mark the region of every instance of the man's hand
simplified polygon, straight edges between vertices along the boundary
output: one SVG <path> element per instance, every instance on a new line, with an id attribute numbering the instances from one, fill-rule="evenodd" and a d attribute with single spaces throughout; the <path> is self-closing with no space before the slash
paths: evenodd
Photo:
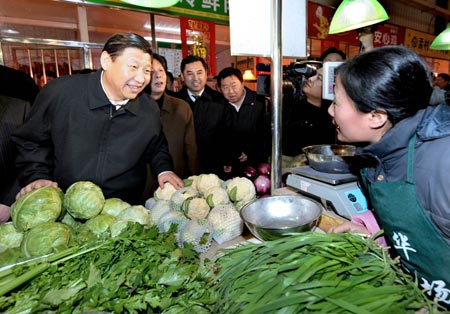
<path id="1" fill-rule="evenodd" d="M 0 204 L 0 224 L 2 224 L 6 222 L 10 219 L 10 207 L 7 206 L 3 204 Z"/>
<path id="2" fill-rule="evenodd" d="M 244 162 L 247 161 L 248 157 L 243 151 L 240 156 L 238 158 L 240 162 Z"/>
<path id="3" fill-rule="evenodd" d="M 164 183 L 168 182 L 172 184 L 177 190 L 185 186 L 184 185 L 183 181 L 174 173 L 172 172 L 166 172 L 161 174 L 158 177 L 158 181 L 159 187 L 164 188 Z"/>
<path id="4" fill-rule="evenodd" d="M 40 179 L 33 182 L 22 188 L 18 194 L 16 196 L 16 200 L 20 197 L 29 192 L 35 189 L 48 186 L 58 187 L 58 186 L 57 182 L 52 181 L 43 179 Z"/>

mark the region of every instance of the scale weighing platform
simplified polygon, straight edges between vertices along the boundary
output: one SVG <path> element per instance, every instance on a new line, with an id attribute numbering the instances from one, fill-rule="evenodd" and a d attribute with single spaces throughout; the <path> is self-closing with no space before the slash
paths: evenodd
<path id="1" fill-rule="evenodd" d="M 342 174 L 336 174 L 321 172 L 315 170 L 309 166 L 303 166 L 290 169 L 291 173 L 287 177 L 286 184 L 302 193 L 315 199 L 319 199 L 326 208 L 330 208 L 339 215 L 349 219 L 354 216 L 362 213 L 368 210 L 368 204 L 366 199 L 358 185 L 357 177 L 350 173 Z"/>

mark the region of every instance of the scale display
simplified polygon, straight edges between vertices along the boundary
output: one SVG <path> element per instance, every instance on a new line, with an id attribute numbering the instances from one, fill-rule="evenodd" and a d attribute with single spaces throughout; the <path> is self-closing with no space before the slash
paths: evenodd
<path id="1" fill-rule="evenodd" d="M 329 207 L 339 215 L 349 219 L 354 216 L 362 213 L 368 210 L 368 204 L 366 199 L 358 185 L 357 178 L 350 174 L 334 174 L 322 173 L 314 170 L 309 167 L 292 168 L 292 174 L 288 174 L 286 184 L 306 195 L 320 200 L 324 206 Z"/>

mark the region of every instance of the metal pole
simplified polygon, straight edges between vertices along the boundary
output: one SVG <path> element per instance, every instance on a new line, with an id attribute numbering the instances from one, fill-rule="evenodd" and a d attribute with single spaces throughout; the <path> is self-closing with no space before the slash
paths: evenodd
<path id="1" fill-rule="evenodd" d="M 157 49 L 156 32 L 155 27 L 155 18 L 153 13 L 151 13 L 150 16 L 151 31 L 152 43 L 152 49 L 154 53 L 156 53 L 158 52 Z"/>
<path id="2" fill-rule="evenodd" d="M 42 69 L 42 74 L 44 77 L 44 84 L 47 84 L 47 80 L 45 64 L 44 51 L 45 50 L 41 49 L 41 53 Z M 39 77 L 38 79 L 40 79 Z"/>
<path id="3" fill-rule="evenodd" d="M 29 65 L 29 69 L 31 78 L 35 79 L 34 78 L 34 76 L 32 63 L 30 49 L 27 49 L 28 59 Z"/>
<path id="4" fill-rule="evenodd" d="M 272 26 L 272 47 L 271 51 L 272 67 L 271 98 L 273 107 L 272 120 L 272 136 L 271 181 L 271 191 L 281 187 L 281 169 L 282 165 L 281 146 L 281 134 L 282 90 L 282 40 L 281 36 L 282 14 L 282 0 L 273 0 L 272 2 L 274 18 L 274 22 Z"/>
<path id="5" fill-rule="evenodd" d="M 54 49 L 54 53 L 55 65 L 56 73 L 56 77 L 59 77 L 59 73 L 58 60 L 57 51 L 58 50 Z"/>
<path id="6" fill-rule="evenodd" d="M 72 71 L 71 66 L 72 68 L 71 61 L 70 51 L 68 48 L 67 51 L 68 65 L 69 75 L 73 74 L 72 73 Z"/>

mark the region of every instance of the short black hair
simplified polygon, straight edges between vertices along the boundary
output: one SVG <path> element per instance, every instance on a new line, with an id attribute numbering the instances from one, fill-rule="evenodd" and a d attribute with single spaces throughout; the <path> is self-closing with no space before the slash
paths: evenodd
<path id="1" fill-rule="evenodd" d="M 438 77 L 442 77 L 441 78 L 448 82 L 450 82 L 450 75 L 446 73 L 440 73 L 436 76 Z"/>
<path id="2" fill-rule="evenodd" d="M 321 61 L 323 62 L 326 57 L 330 54 L 334 53 L 338 54 L 343 58 L 341 59 L 346 60 L 346 55 L 343 51 L 338 49 L 334 47 L 330 47 L 322 53 L 319 59 L 319 61 Z"/>
<path id="3" fill-rule="evenodd" d="M 151 55 L 152 55 L 152 50 L 149 42 L 141 36 L 137 34 L 125 32 L 126 33 L 118 33 L 111 36 L 106 42 L 102 51 L 106 51 L 110 55 L 112 60 L 115 60 L 117 56 L 121 55 L 122 52 L 127 48 L 132 47 L 137 48 Z"/>
<path id="4" fill-rule="evenodd" d="M 169 79 L 173 84 L 174 81 L 174 74 L 173 76 L 172 72 L 168 71 L 166 71 L 166 74 Z"/>
<path id="5" fill-rule="evenodd" d="M 337 68 L 335 72 L 349 98 L 353 101 L 358 111 L 366 113 L 376 110 L 386 111 L 389 119 L 394 125 L 401 120 L 414 115 L 418 111 L 428 106 L 432 90 L 427 64 L 417 53 L 410 49 L 402 46 L 383 46 L 358 55 L 343 63 Z"/>
<path id="6" fill-rule="evenodd" d="M 156 53 L 153 53 L 152 55 L 153 59 L 158 61 L 159 62 L 160 62 L 164 69 L 167 75 L 167 66 L 166 59 L 162 56 Z"/>
<path id="7" fill-rule="evenodd" d="M 208 66 L 206 62 L 202 57 L 191 55 L 189 55 L 182 60 L 180 68 L 181 69 L 181 73 L 183 73 L 186 65 L 192 63 L 197 62 L 201 62 L 206 72 L 208 71 Z"/>
<path id="8" fill-rule="evenodd" d="M 226 78 L 232 76 L 236 76 L 241 82 L 242 84 L 243 80 L 243 76 L 242 73 L 239 69 L 231 67 L 227 67 L 223 69 L 222 69 L 217 76 L 217 84 L 220 89 L 221 85 L 221 81 Z"/>

